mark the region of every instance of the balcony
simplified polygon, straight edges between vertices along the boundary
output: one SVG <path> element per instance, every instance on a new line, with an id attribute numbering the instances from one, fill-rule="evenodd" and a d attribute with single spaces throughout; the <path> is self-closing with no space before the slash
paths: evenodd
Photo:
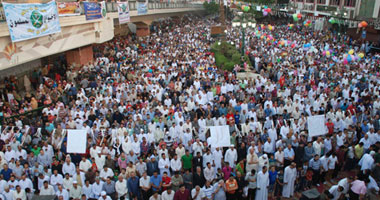
<path id="1" fill-rule="evenodd" d="M 322 12 L 332 12 L 337 11 L 337 7 L 335 6 L 318 5 L 317 5 L 317 11 Z"/>
<path id="2" fill-rule="evenodd" d="M 78 51 L 83 52 L 87 49 L 91 49 L 91 44 L 102 43 L 111 40 L 114 36 L 132 32 L 139 36 L 143 36 L 149 34 L 149 27 L 152 22 L 160 18 L 172 17 L 177 16 L 181 16 L 187 13 L 200 12 L 204 11 L 203 4 L 196 2 L 185 2 L 185 1 L 166 3 L 168 2 L 149 2 L 147 14 L 141 15 L 138 14 L 136 1 L 129 1 L 130 13 L 130 23 L 120 24 L 118 22 L 117 2 L 107 2 L 106 6 L 108 14 L 104 18 L 93 20 L 86 20 L 83 8 L 80 15 L 72 16 L 59 16 L 61 32 L 17 42 L 13 43 L 10 38 L 7 24 L 4 20 L 4 15 L 1 14 L 3 22 L 0 22 L 0 70 L 9 69 L 14 66 L 21 67 L 18 69 L 27 69 L 31 62 L 37 61 L 36 66 L 41 58 L 56 54 L 71 51 Z M 8 52 L 9 47 L 12 47 L 11 52 Z M 48 0 L 44 0 L 41 2 L 48 2 Z"/>
<path id="3" fill-rule="evenodd" d="M 168 2 L 150 1 L 148 5 L 148 10 L 167 9 L 189 8 L 203 8 L 203 5 L 200 3 L 192 1 L 191 2 L 187 1 L 179 1 L 167 3 Z M 115 2 L 106 2 L 107 13 L 116 13 L 117 11 L 117 3 Z M 137 2 L 135 1 L 129 1 L 129 7 L 130 11 L 137 11 Z M 5 22 L 5 18 L 4 11 L 1 3 L 0 6 L 0 23 Z M 84 15 L 84 9 L 83 2 L 80 2 L 81 8 L 81 15 Z M 77 1 L 69 0 L 59 0 L 59 2 L 75 2 Z M 18 3 L 25 3 L 29 1 L 23 0 L 17 0 Z M 46 3 L 50 1 L 51 0 L 41 0 L 40 2 Z M 5 0 L 4 2 L 16 2 L 14 1 L 9 1 Z"/>

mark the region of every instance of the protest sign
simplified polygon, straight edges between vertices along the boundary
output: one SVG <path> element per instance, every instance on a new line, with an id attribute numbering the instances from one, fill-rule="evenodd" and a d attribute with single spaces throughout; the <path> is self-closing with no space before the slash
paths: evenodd
<path id="1" fill-rule="evenodd" d="M 228 147 L 231 145 L 230 138 L 229 127 L 227 126 L 212 126 L 208 127 L 210 130 L 211 135 L 210 138 L 210 145 L 213 147 Z"/>
<path id="2" fill-rule="evenodd" d="M 312 137 L 321 135 L 325 135 L 327 132 L 327 128 L 325 124 L 325 116 L 323 115 L 315 115 L 317 116 L 312 116 L 308 117 L 307 121 L 308 125 L 308 131 L 309 137 Z"/>
<path id="3" fill-rule="evenodd" d="M 87 144 L 87 135 L 86 130 L 67 130 L 67 153 L 78 153 L 82 154 L 86 152 Z"/>

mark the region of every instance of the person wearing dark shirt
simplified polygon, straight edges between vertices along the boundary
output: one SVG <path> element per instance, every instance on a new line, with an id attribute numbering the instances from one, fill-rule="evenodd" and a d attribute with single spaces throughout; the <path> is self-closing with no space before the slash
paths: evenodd
<path id="1" fill-rule="evenodd" d="M 201 188 L 203 187 L 205 183 L 205 179 L 203 173 L 201 171 L 201 167 L 197 167 L 196 169 L 196 173 L 194 173 L 193 178 L 193 186 L 196 186 L 197 185 L 201 187 Z"/>
<path id="2" fill-rule="evenodd" d="M 197 152 L 197 156 L 193 158 L 193 170 L 195 171 L 197 167 L 201 167 L 202 168 L 203 163 L 203 159 L 200 153 L 201 152 Z"/>
<path id="3" fill-rule="evenodd" d="M 79 164 L 81 160 L 81 155 L 75 153 L 70 155 L 71 156 L 71 160 L 74 164 L 75 166 L 79 165 Z"/>
<path id="4" fill-rule="evenodd" d="M 238 162 L 241 160 L 245 159 L 247 155 L 247 148 L 244 142 L 243 142 L 238 146 L 237 150 L 238 156 Z"/>
<path id="5" fill-rule="evenodd" d="M 133 200 L 136 196 L 139 200 L 140 199 L 139 182 L 139 178 L 137 177 L 136 176 L 135 172 L 132 172 L 131 175 L 132 176 L 128 179 L 127 184 L 129 195 Z"/>
<path id="6" fill-rule="evenodd" d="M 305 152 L 304 148 L 304 144 L 302 143 L 301 142 L 297 148 L 296 146 L 295 153 L 295 157 L 294 161 L 297 165 L 298 166 L 302 166 L 303 162 L 304 152 Z"/>
<path id="7" fill-rule="evenodd" d="M 173 200 L 190 200 L 190 191 L 184 187 L 186 186 L 185 185 L 181 185 L 181 186 L 177 192 L 175 193 L 174 198 Z"/>
<path id="8" fill-rule="evenodd" d="M 10 178 L 12 173 L 13 173 L 12 169 L 8 168 L 8 166 L 9 165 L 5 164 L 4 163 L 3 168 L 0 172 L 1 175 L 3 175 L 4 180 L 9 181 Z"/>
<path id="9" fill-rule="evenodd" d="M 155 171 L 159 172 L 158 163 L 153 155 L 150 158 L 150 162 L 147 162 L 147 174 L 150 176 L 152 176 Z"/>
<path id="10" fill-rule="evenodd" d="M 52 171 L 57 170 L 59 174 L 62 174 L 62 165 L 54 156 L 52 166 Z"/>
<path id="11" fill-rule="evenodd" d="M 246 185 L 247 187 L 247 182 L 240 172 L 237 172 L 236 175 L 236 179 L 238 186 L 237 192 L 236 193 L 236 197 L 239 199 L 243 199 L 243 190 Z"/>

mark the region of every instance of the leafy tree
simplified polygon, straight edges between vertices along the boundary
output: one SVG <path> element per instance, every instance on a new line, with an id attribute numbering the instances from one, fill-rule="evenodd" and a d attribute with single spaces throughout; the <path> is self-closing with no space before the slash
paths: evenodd
<path id="1" fill-rule="evenodd" d="M 252 3 L 257 4 L 267 5 L 274 4 L 275 2 L 275 0 L 243 0 L 242 2 Z"/>
<path id="2" fill-rule="evenodd" d="M 205 9 L 207 14 L 214 14 L 219 12 L 219 4 L 218 4 L 215 2 L 214 1 L 209 3 L 206 0 L 203 4 L 203 5 Z"/>
<path id="3" fill-rule="evenodd" d="M 232 71 L 237 63 L 239 66 L 241 63 L 241 54 L 236 47 L 226 42 L 221 42 L 221 44 L 215 43 L 211 46 L 211 50 L 214 54 L 216 65 L 220 68 L 224 70 Z M 244 58 L 244 61 L 251 65 L 249 58 L 245 54 Z"/>

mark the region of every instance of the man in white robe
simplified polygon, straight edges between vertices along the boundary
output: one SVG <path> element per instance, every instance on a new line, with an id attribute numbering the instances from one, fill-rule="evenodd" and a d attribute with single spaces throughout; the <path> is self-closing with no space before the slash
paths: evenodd
<path id="1" fill-rule="evenodd" d="M 100 196 L 101 190 L 102 192 L 104 182 L 100 181 L 100 179 L 98 178 L 96 178 L 94 183 L 92 185 L 92 192 L 94 196 L 93 198 L 98 199 Z"/>
<path id="2" fill-rule="evenodd" d="M 256 193 L 255 200 L 267 200 L 268 198 L 269 177 L 269 175 L 268 170 L 266 166 L 264 166 L 261 171 L 257 174 L 257 188 Z"/>
<path id="3" fill-rule="evenodd" d="M 362 158 L 360 159 L 359 164 L 361 166 L 361 170 L 363 171 L 367 170 L 371 170 L 374 164 L 374 160 L 373 155 L 374 157 L 375 153 L 376 152 L 372 151 L 369 153 L 364 154 Z"/>
<path id="4" fill-rule="evenodd" d="M 294 186 L 297 174 L 296 167 L 296 163 L 292 162 L 291 165 L 287 166 L 284 171 L 284 183 L 282 192 L 282 196 L 286 198 L 289 198 L 294 195 Z"/>
<path id="5" fill-rule="evenodd" d="M 229 163 L 229 164 L 231 168 L 235 168 L 235 164 L 237 160 L 237 152 L 235 148 L 234 150 L 234 145 L 232 145 L 231 144 L 230 149 L 227 150 L 225 154 L 225 158 L 224 161 Z"/>
<path id="6" fill-rule="evenodd" d="M 57 191 L 58 189 L 58 185 L 62 185 L 63 183 L 63 177 L 60 173 L 59 175 L 57 170 L 55 170 L 54 169 L 53 174 L 50 179 L 50 183 L 52 187 L 53 185 L 54 190 Z"/>
<path id="7" fill-rule="evenodd" d="M 269 168 L 269 160 L 267 154 L 262 154 L 264 155 L 260 156 L 258 160 L 259 160 L 259 167 L 258 169 L 260 170 L 264 167 L 262 166 L 267 166 L 265 167 Z"/>
<path id="8" fill-rule="evenodd" d="M 217 147 L 212 153 L 215 165 L 214 167 L 216 171 L 218 168 L 222 169 L 222 164 L 223 154 L 223 150 L 220 149 L 222 148 Z"/>
<path id="9" fill-rule="evenodd" d="M 254 148 L 250 148 L 249 152 L 246 157 L 247 162 L 246 167 L 246 171 L 249 172 L 253 169 L 255 169 L 255 171 L 258 171 L 258 166 L 259 160 L 257 155 L 254 151 Z"/>
<path id="10" fill-rule="evenodd" d="M 207 152 L 207 153 L 203 155 L 203 168 L 206 168 L 207 167 L 207 163 L 211 163 L 211 165 L 214 165 L 214 161 L 213 156 L 211 153 L 211 151 L 208 147 Z"/>
<path id="11" fill-rule="evenodd" d="M 125 137 L 125 138 L 122 142 L 122 150 L 125 151 L 123 152 L 127 154 L 128 153 L 132 150 L 132 144 L 129 140 L 129 137 Z"/>
<path id="12" fill-rule="evenodd" d="M 179 160 L 177 155 L 174 155 L 174 157 L 170 162 L 170 166 L 173 172 L 178 171 L 180 171 L 182 167 L 182 163 L 180 159 Z"/>
<path id="13" fill-rule="evenodd" d="M 171 165 L 169 158 L 166 157 L 165 153 L 163 153 L 162 152 L 161 157 L 159 160 L 158 166 L 160 170 L 161 176 L 162 176 L 164 172 L 167 172 L 168 176 L 170 176 L 170 171 L 169 169 Z"/>

